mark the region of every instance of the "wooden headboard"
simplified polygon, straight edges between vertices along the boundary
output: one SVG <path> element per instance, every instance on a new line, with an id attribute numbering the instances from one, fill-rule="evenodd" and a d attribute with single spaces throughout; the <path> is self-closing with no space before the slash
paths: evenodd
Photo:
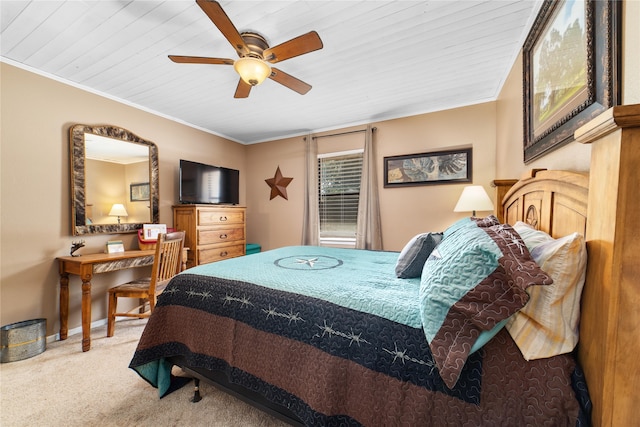
<path id="1" fill-rule="evenodd" d="M 637 196 L 640 186 L 640 105 L 617 106 L 605 112 L 576 131 L 575 138 L 578 142 L 591 144 L 591 162 L 589 174 L 563 171 L 535 171 L 514 184 L 506 193 L 497 212 L 501 219 L 512 224 L 520 219 L 557 238 L 577 231 L 586 237 L 588 256 L 587 274 L 581 304 L 580 340 L 578 346 L 578 359 L 584 371 L 593 405 L 592 422 L 594 426 L 623 426 L 640 425 L 637 408 L 640 385 L 640 255 L 640 203 Z"/>
<path id="2" fill-rule="evenodd" d="M 538 229 L 546 232 L 556 238 L 575 232 L 586 235 L 589 174 L 566 171 L 557 171 L 535 170 L 527 177 L 522 179 L 512 186 L 505 196 L 502 203 L 504 211 L 503 221 L 513 225 L 517 221 L 523 221 Z"/>

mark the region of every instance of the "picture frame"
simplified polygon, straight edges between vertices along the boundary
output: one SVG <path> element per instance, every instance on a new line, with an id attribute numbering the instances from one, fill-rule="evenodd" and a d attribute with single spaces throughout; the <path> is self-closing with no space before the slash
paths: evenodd
<path id="1" fill-rule="evenodd" d="M 167 234 L 167 228 L 166 224 L 143 224 L 143 239 L 148 240 L 157 240 L 159 234 Z"/>
<path id="2" fill-rule="evenodd" d="M 545 0 L 527 37 L 523 47 L 523 92 L 524 138 L 523 157 L 526 164 L 572 141 L 575 130 L 620 101 L 620 90 L 621 2 L 609 0 Z"/>
<path id="3" fill-rule="evenodd" d="M 395 156 L 384 157 L 384 187 L 388 188 L 410 186 L 472 182 L 472 148 L 459 149 Z"/>
<path id="4" fill-rule="evenodd" d="M 130 184 L 130 202 L 141 201 L 150 201 L 150 186 L 148 182 L 144 183 L 134 183 Z"/>
<path id="5" fill-rule="evenodd" d="M 113 241 L 108 241 L 106 244 L 106 250 L 108 254 L 118 253 L 122 253 L 125 252 L 124 245 L 122 240 L 111 240 Z"/>

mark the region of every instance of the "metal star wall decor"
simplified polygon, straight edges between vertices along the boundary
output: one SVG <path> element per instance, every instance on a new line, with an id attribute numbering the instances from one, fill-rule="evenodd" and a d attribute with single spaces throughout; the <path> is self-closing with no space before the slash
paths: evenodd
<path id="1" fill-rule="evenodd" d="M 273 178 L 266 179 L 265 182 L 271 187 L 270 200 L 274 199 L 275 197 L 280 196 L 287 200 L 288 200 L 286 188 L 293 179 L 292 177 L 283 177 L 281 172 L 279 166 L 278 166 Z"/>

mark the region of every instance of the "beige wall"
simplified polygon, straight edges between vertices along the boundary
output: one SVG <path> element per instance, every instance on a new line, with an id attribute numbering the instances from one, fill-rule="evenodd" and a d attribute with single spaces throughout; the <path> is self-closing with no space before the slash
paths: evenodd
<path id="1" fill-rule="evenodd" d="M 56 257 L 69 254 L 70 243 L 78 238 L 71 237 L 70 226 L 69 126 L 78 123 L 92 125 L 109 124 L 121 127 L 157 144 L 159 152 L 160 182 L 160 222 L 172 224 L 172 205 L 178 201 L 177 181 L 178 159 L 182 158 L 241 169 L 241 181 L 245 176 L 245 150 L 244 146 L 140 110 L 2 63 L 1 68 L 1 166 L 0 321 L 2 325 L 32 318 L 46 317 L 48 321 L 48 335 L 58 332 L 58 275 Z M 109 286 L 149 273 L 145 268 L 97 275 L 93 283 L 92 320 L 106 318 L 106 290 Z M 122 239 L 128 249 L 138 248 L 134 234 L 85 236 L 86 246 L 79 253 L 100 252 L 108 239 Z M 73 329 L 80 326 L 80 281 L 72 278 L 69 327 Z M 246 202 L 244 182 L 241 182 L 241 204 Z"/>
<path id="2" fill-rule="evenodd" d="M 372 123 L 377 128 L 374 139 L 376 147 L 378 180 L 383 230 L 384 249 L 399 251 L 412 236 L 420 232 L 442 230 L 455 219 L 462 217 L 463 213 L 454 213 L 453 208 L 465 184 L 434 185 L 400 188 L 383 188 L 383 157 L 466 147 L 473 147 L 473 183 L 483 185 L 493 198 L 493 193 L 489 183 L 495 178 L 496 111 L 494 102 L 428 114 Z M 299 244 L 301 239 L 304 187 L 304 145 L 301 137 L 247 146 L 247 167 L 249 176 L 247 185 L 248 213 L 248 239 L 266 249 Z M 278 197 L 269 201 L 270 190 L 263 180 L 273 176 L 278 165 L 284 176 L 295 178 L 287 188 L 288 200 Z M 320 138 L 318 142 L 320 152 L 350 149 L 354 135 L 347 138 Z M 355 128 L 347 128 L 335 132 L 351 131 Z M 363 134 L 357 134 L 362 141 Z"/>

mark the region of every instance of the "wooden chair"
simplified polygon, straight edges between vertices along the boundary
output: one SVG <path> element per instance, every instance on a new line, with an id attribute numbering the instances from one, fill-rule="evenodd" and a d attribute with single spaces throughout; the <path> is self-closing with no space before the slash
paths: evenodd
<path id="1" fill-rule="evenodd" d="M 182 263 L 182 254 L 184 243 L 185 231 L 158 235 L 151 276 L 139 279 L 113 287 L 108 290 L 108 324 L 107 337 L 113 337 L 116 317 L 148 318 L 155 307 L 157 297 L 164 289 L 171 278 L 181 271 Z M 136 298 L 140 299 L 140 305 L 124 313 L 117 313 L 117 298 Z M 147 301 L 150 309 L 144 311 Z"/>

